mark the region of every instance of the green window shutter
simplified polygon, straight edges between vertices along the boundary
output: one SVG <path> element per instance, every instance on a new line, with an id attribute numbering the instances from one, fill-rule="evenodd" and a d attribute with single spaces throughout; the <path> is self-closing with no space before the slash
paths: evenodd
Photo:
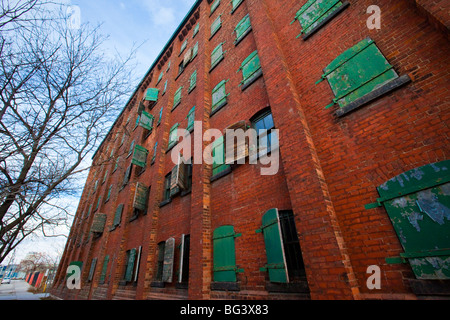
<path id="1" fill-rule="evenodd" d="M 226 93 L 226 88 L 225 86 L 228 81 L 229 80 L 223 80 L 213 89 L 212 94 L 212 111 L 213 111 L 218 108 L 219 108 L 227 103 L 227 98 L 229 94 Z"/>
<path id="2" fill-rule="evenodd" d="M 147 101 L 157 102 L 158 100 L 159 89 L 154 88 L 150 88 L 148 89 L 147 89 L 145 98 L 143 98 Z"/>
<path id="3" fill-rule="evenodd" d="M 116 160 L 114 170 L 113 169 L 114 172 L 118 169 L 121 157 L 119 155 Z"/>
<path id="4" fill-rule="evenodd" d="M 249 14 L 247 14 L 238 24 L 235 29 L 236 37 L 235 43 L 237 43 L 240 39 L 244 37 L 247 31 L 250 30 L 251 26 Z"/>
<path id="5" fill-rule="evenodd" d="M 102 234 L 106 223 L 107 215 L 105 214 L 99 213 L 94 216 L 90 231 L 91 233 Z"/>
<path id="6" fill-rule="evenodd" d="M 129 180 L 131 176 L 132 166 L 132 164 L 130 164 L 125 173 L 123 179 L 122 184 L 124 187 L 127 183 L 128 185 Z"/>
<path id="7" fill-rule="evenodd" d="M 164 249 L 164 263 L 163 268 L 162 281 L 167 283 L 171 283 L 173 279 L 173 268 L 174 262 L 175 244 L 175 240 L 174 238 L 170 238 L 166 241 Z"/>
<path id="8" fill-rule="evenodd" d="M 283 243 L 279 218 L 278 209 L 271 209 L 262 217 L 262 228 L 256 232 L 262 232 L 264 237 L 266 250 L 267 264 L 262 270 L 267 270 L 269 274 L 269 278 L 271 282 L 280 283 L 288 283 L 289 279 Z"/>
<path id="9" fill-rule="evenodd" d="M 181 48 L 180 49 L 180 56 L 182 52 L 186 49 L 188 41 L 187 43 L 187 38 L 182 44 Z"/>
<path id="10" fill-rule="evenodd" d="M 232 6 L 232 13 L 236 10 L 239 5 L 244 1 L 242 0 L 231 0 Z"/>
<path id="11" fill-rule="evenodd" d="M 249 83 L 253 81 L 255 78 L 260 76 L 261 74 L 261 68 L 259 56 L 257 51 L 255 51 L 249 55 L 243 62 L 241 66 L 240 70 L 242 70 L 243 77 L 243 81 L 239 84 L 244 86 Z"/>
<path id="12" fill-rule="evenodd" d="M 214 13 L 214 12 L 220 4 L 220 1 L 222 0 L 216 0 L 212 3 L 211 8 L 210 14 Z"/>
<path id="13" fill-rule="evenodd" d="M 130 157 L 128 156 L 132 155 L 134 149 L 135 143 L 135 141 L 133 140 L 130 145 L 127 157 Z"/>
<path id="14" fill-rule="evenodd" d="M 177 123 L 171 128 L 169 136 L 169 144 L 168 148 L 170 148 L 177 143 L 178 139 L 178 132 L 177 132 L 179 124 Z"/>
<path id="15" fill-rule="evenodd" d="M 156 142 L 154 147 L 152 160 L 151 162 L 153 163 L 155 161 L 157 153 L 157 147 L 158 143 Z"/>
<path id="16" fill-rule="evenodd" d="M 344 8 L 343 5 L 344 5 L 343 1 L 337 0 L 310 0 L 298 11 L 294 20 L 298 20 L 302 28 L 302 34 L 307 34 L 323 22 L 332 15 Z"/>
<path id="17" fill-rule="evenodd" d="M 137 250 L 133 248 L 133 249 L 130 250 L 128 256 L 128 260 L 126 268 L 124 280 L 128 282 L 131 282 L 133 278 L 133 273 L 135 264 L 136 254 Z"/>
<path id="18" fill-rule="evenodd" d="M 164 85 L 163 94 L 165 94 L 167 90 L 168 81 L 167 79 Z"/>
<path id="19" fill-rule="evenodd" d="M 106 170 L 106 171 L 103 178 L 102 183 L 105 183 L 107 179 L 108 174 L 108 170 Z"/>
<path id="20" fill-rule="evenodd" d="M 199 42 L 197 42 L 192 49 L 192 54 L 191 61 L 197 56 L 198 52 Z"/>
<path id="21" fill-rule="evenodd" d="M 192 74 L 190 78 L 190 83 L 189 92 L 193 90 L 196 86 L 197 76 L 197 70 L 195 70 Z"/>
<path id="22" fill-rule="evenodd" d="M 101 273 L 99 281 L 101 282 L 99 283 L 104 283 L 105 281 L 106 276 L 107 272 L 107 269 L 109 261 L 109 255 L 106 255 L 104 259 Z"/>
<path id="23" fill-rule="evenodd" d="M 211 69 L 217 65 L 223 58 L 224 54 L 223 49 L 223 43 L 221 43 L 215 48 L 211 54 Z"/>
<path id="24" fill-rule="evenodd" d="M 158 126 L 161 122 L 163 113 L 163 106 L 160 110 L 158 121 L 157 125 L 158 123 Z"/>
<path id="25" fill-rule="evenodd" d="M 95 269 L 97 262 L 97 258 L 93 258 L 91 264 L 88 276 L 88 281 L 92 281 L 94 276 Z"/>
<path id="26" fill-rule="evenodd" d="M 149 153 L 148 150 L 141 146 L 137 145 L 136 145 L 134 149 L 133 157 L 132 160 L 132 164 L 134 164 L 140 167 L 145 168 L 148 154 Z"/>
<path id="27" fill-rule="evenodd" d="M 101 197 L 99 197 L 95 208 L 94 211 L 97 211 L 99 209 L 101 201 Z"/>
<path id="28" fill-rule="evenodd" d="M 374 42 L 368 37 L 343 53 L 325 68 L 321 80 L 327 79 L 335 96 L 331 104 L 327 108 L 337 103 L 343 108 L 363 97 L 382 86 L 386 86 L 389 83 L 398 78 L 397 74 L 380 51 Z"/>
<path id="29" fill-rule="evenodd" d="M 222 23 L 221 22 L 221 15 L 219 15 L 216 19 L 211 25 L 211 33 L 210 38 L 212 38 L 215 34 L 221 27 Z"/>
<path id="30" fill-rule="evenodd" d="M 115 214 L 113 222 L 113 226 L 117 226 L 120 225 L 122 216 L 123 208 L 124 210 L 124 206 L 125 205 L 121 204 L 117 207 Z"/>
<path id="31" fill-rule="evenodd" d="M 187 117 L 188 123 L 186 130 L 190 131 L 191 130 L 194 128 L 195 116 L 195 105 L 190 111 Z"/>
<path id="32" fill-rule="evenodd" d="M 215 282 L 237 282 L 236 272 L 243 272 L 243 270 L 238 270 L 236 265 L 235 248 L 235 238 L 241 236 L 240 234 L 236 234 L 233 226 L 223 226 L 216 229 L 213 233 L 213 273 Z"/>
<path id="33" fill-rule="evenodd" d="M 224 140 L 224 139 L 223 135 L 221 137 L 217 139 L 213 142 L 212 149 L 213 163 L 212 172 L 212 176 L 214 176 L 228 169 L 229 165 L 225 164 Z"/>
<path id="34" fill-rule="evenodd" d="M 111 185 L 108 190 L 107 195 L 105 201 L 106 202 L 108 202 L 110 199 L 111 194 L 113 186 L 114 185 Z"/>
<path id="35" fill-rule="evenodd" d="M 148 196 L 149 192 L 149 188 L 143 184 L 138 182 L 136 186 L 135 194 L 133 204 L 133 208 L 143 211 L 146 211 L 147 207 Z"/>
<path id="36" fill-rule="evenodd" d="M 200 23 L 196 23 L 198 24 L 194 27 L 193 34 L 193 38 L 198 34 L 200 26 Z"/>
<path id="37" fill-rule="evenodd" d="M 162 71 L 159 76 L 157 82 L 157 84 L 161 81 L 164 74 L 164 72 Z"/>
<path id="38" fill-rule="evenodd" d="M 87 215 L 87 217 L 89 217 L 91 213 L 92 209 L 92 205 L 93 207 L 92 203 L 89 207 Z"/>
<path id="39" fill-rule="evenodd" d="M 376 206 L 384 205 L 402 246 L 405 252 L 400 254 L 400 258 L 386 258 L 387 263 L 397 260 L 404 262 L 409 262 L 417 279 L 450 280 L 450 221 L 450 160 L 441 162 L 430 164 L 404 173 L 388 181 L 376 189 L 380 195 Z M 373 209 L 374 205 L 370 205 L 365 207 Z"/>
<path id="40" fill-rule="evenodd" d="M 140 117 L 139 121 L 139 125 L 145 129 L 150 131 L 154 130 L 153 129 L 154 116 L 151 114 L 144 111 L 143 111 Z"/>
<path id="41" fill-rule="evenodd" d="M 176 109 L 174 108 L 179 105 L 181 101 L 181 100 L 182 91 L 183 87 L 180 87 L 176 92 L 174 96 L 174 103 L 172 109 Z"/>

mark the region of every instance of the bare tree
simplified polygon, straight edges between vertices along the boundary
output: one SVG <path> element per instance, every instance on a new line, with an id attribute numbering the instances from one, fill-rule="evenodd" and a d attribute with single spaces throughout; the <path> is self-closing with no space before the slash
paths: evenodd
<path id="1" fill-rule="evenodd" d="M 10 38 L 5 40 L 0 52 L 0 249 L 0 262 L 28 236 L 38 230 L 45 232 L 47 226 L 58 226 L 67 222 L 68 214 L 65 204 L 57 200 L 78 192 L 76 180 L 81 172 L 86 169 L 83 165 L 84 161 L 99 144 L 123 106 L 124 98 L 129 94 L 133 80 L 129 65 L 133 54 L 123 59 L 102 51 L 106 39 L 98 29 L 83 23 L 77 31 L 70 28 L 63 14 L 64 8 L 58 14 L 35 21 L 33 28 L 17 28 L 7 34 Z"/>

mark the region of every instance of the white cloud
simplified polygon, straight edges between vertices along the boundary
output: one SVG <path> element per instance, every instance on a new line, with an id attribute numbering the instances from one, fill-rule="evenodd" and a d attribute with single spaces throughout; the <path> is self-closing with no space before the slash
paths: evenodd
<path id="1" fill-rule="evenodd" d="M 142 0 L 142 4 L 147 11 L 149 15 L 150 20 L 154 22 L 157 26 L 165 26 L 172 25 L 175 20 L 175 15 L 173 7 L 168 7 L 163 5 L 164 3 L 163 1 L 153 0 Z"/>

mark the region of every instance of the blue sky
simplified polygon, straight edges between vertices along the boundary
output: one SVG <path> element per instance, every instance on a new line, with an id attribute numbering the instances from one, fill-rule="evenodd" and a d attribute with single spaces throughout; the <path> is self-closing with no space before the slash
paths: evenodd
<path id="1" fill-rule="evenodd" d="M 60 0 L 62 2 L 78 6 L 81 12 L 81 22 L 91 24 L 95 26 L 102 22 L 101 33 L 109 36 L 105 50 L 117 50 L 122 56 L 127 56 L 130 52 L 133 45 L 140 46 L 136 53 L 136 77 L 139 82 L 144 76 L 187 13 L 195 2 L 195 0 Z M 30 251 L 47 252 L 52 255 L 56 253 L 62 254 L 66 241 L 65 237 L 51 238 L 46 238 L 36 235 L 26 240 L 17 248 L 15 259 L 17 263 Z M 66 199 L 73 205 L 73 213 L 75 213 L 80 198 Z M 59 230 L 68 235 L 70 230 Z M 9 258 L 4 261 L 5 264 L 9 262 Z"/>
<path id="2" fill-rule="evenodd" d="M 136 55 L 138 65 L 137 72 L 140 79 L 144 76 L 177 27 L 196 0 L 83 0 L 71 0 L 71 4 L 79 6 L 81 11 L 81 19 L 82 23 L 87 22 L 94 24 L 102 23 L 101 32 L 110 36 L 108 45 L 111 49 L 114 48 L 121 54 L 126 55 L 130 51 L 134 44 L 141 45 Z"/>

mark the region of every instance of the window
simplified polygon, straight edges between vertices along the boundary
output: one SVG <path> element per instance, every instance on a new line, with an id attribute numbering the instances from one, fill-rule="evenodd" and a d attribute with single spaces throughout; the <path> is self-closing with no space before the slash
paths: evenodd
<path id="1" fill-rule="evenodd" d="M 243 1 L 244 0 L 231 0 L 232 6 L 232 12 L 230 13 L 233 13 L 239 6 Z"/>
<path id="2" fill-rule="evenodd" d="M 163 106 L 160 110 L 158 121 L 157 125 L 159 125 L 161 123 L 163 112 Z"/>
<path id="3" fill-rule="evenodd" d="M 181 239 L 180 252 L 180 258 L 179 277 L 178 282 L 181 283 L 186 283 L 187 285 L 189 278 L 189 265 L 190 243 L 190 235 L 185 235 L 183 234 Z"/>
<path id="4" fill-rule="evenodd" d="M 137 145 L 134 147 L 134 151 L 132 160 L 132 164 L 133 164 L 139 167 L 144 168 L 146 167 L 146 163 L 148 154 L 149 153 L 147 149 L 141 146 Z"/>
<path id="5" fill-rule="evenodd" d="M 221 27 L 221 15 L 219 15 L 216 19 L 211 25 L 211 32 L 210 39 L 214 36 Z"/>
<path id="6" fill-rule="evenodd" d="M 147 88 L 146 94 L 144 98 L 145 101 L 149 101 L 155 103 L 158 101 L 159 89 L 153 88 L 149 88 L 148 90 Z"/>
<path id="7" fill-rule="evenodd" d="M 236 274 L 243 271 L 242 269 L 238 269 L 236 265 L 235 248 L 235 238 L 240 237 L 242 234 L 236 234 L 233 226 L 223 226 L 214 230 L 213 235 L 213 262 L 214 260 L 213 274 L 214 282 L 236 282 L 237 278 Z"/>
<path id="8" fill-rule="evenodd" d="M 99 197 L 95 208 L 94 211 L 94 212 L 98 210 L 100 206 L 101 202 L 101 197 Z"/>
<path id="9" fill-rule="evenodd" d="M 158 281 L 162 281 L 163 275 L 164 261 L 164 257 L 165 241 L 158 243 L 158 254 L 157 267 L 157 271 L 155 280 Z"/>
<path id="10" fill-rule="evenodd" d="M 200 25 L 198 22 L 197 24 L 194 28 L 193 33 L 193 38 L 197 35 L 199 31 Z"/>
<path id="11" fill-rule="evenodd" d="M 182 44 L 180 50 L 180 56 L 185 49 L 186 49 L 187 45 L 187 38 Z"/>
<path id="12" fill-rule="evenodd" d="M 133 140 L 130 145 L 129 150 L 127 156 L 127 158 L 133 154 L 134 147 L 135 143 L 135 141 Z"/>
<path id="13" fill-rule="evenodd" d="M 195 70 L 192 74 L 190 78 L 189 94 L 196 86 L 197 76 L 197 70 Z"/>
<path id="14" fill-rule="evenodd" d="M 429 280 L 430 284 L 435 280 L 442 280 L 449 281 L 450 273 L 448 261 L 450 261 L 449 241 L 450 237 L 450 169 L 450 160 L 429 164 L 403 173 L 389 180 L 377 188 L 380 197 L 375 204 L 366 205 L 366 210 L 384 206 L 400 241 L 404 251 L 397 257 L 386 257 L 387 264 L 409 263 L 417 279 L 422 280 Z"/>
<path id="15" fill-rule="evenodd" d="M 226 87 L 225 89 L 226 82 L 229 80 L 223 80 L 213 89 L 212 94 L 212 113 L 215 113 L 214 112 L 222 107 L 227 104 L 227 98 L 229 94 L 226 93 Z"/>
<path id="16" fill-rule="evenodd" d="M 410 81 L 410 79 L 407 75 L 400 77 L 398 75 L 377 47 L 373 40 L 368 37 L 343 53 L 332 62 L 324 69 L 324 73 L 317 84 L 326 78 L 335 96 L 332 103 L 325 108 L 329 108 L 338 103 L 340 108 L 335 115 L 342 116 L 394 89 Z"/>
<path id="17" fill-rule="evenodd" d="M 125 271 L 124 275 L 123 280 L 127 282 L 131 282 L 133 281 L 133 277 L 134 271 L 135 271 L 137 250 L 134 248 L 132 249 L 127 251 L 126 254 L 126 262 Z"/>
<path id="18" fill-rule="evenodd" d="M 255 51 L 252 53 L 243 61 L 239 70 L 242 70 L 243 78 L 243 79 L 240 84 L 241 87 L 242 85 L 242 91 L 246 88 L 262 75 L 262 73 L 259 56 L 257 51 Z"/>
<path id="19" fill-rule="evenodd" d="M 199 43 L 197 42 L 192 49 L 192 54 L 191 61 L 197 56 L 198 52 Z"/>
<path id="20" fill-rule="evenodd" d="M 184 71 L 185 67 L 184 60 L 179 64 L 178 76 Z"/>
<path id="21" fill-rule="evenodd" d="M 257 146 L 258 154 L 256 155 L 261 156 L 265 155 L 271 151 L 272 147 L 272 141 L 276 143 L 277 137 L 275 142 L 273 136 L 277 133 L 271 129 L 275 129 L 272 113 L 269 110 L 261 112 L 263 113 L 259 115 L 252 119 L 251 124 L 252 122 L 252 127 L 256 130 L 258 137 L 258 144 Z"/>
<path id="22" fill-rule="evenodd" d="M 179 124 L 177 123 L 171 128 L 169 136 L 169 142 L 168 149 L 172 148 L 173 146 L 177 144 L 178 140 L 178 128 Z"/>
<path id="23" fill-rule="evenodd" d="M 211 54 L 211 66 L 210 71 L 212 71 L 224 58 L 223 45 L 223 43 L 221 43 L 215 48 Z"/>
<path id="24" fill-rule="evenodd" d="M 102 183 L 102 184 L 106 182 L 108 174 L 108 170 L 106 170 L 106 171 L 103 178 Z"/>
<path id="25" fill-rule="evenodd" d="M 164 85 L 163 94 L 162 92 L 163 96 L 165 94 L 167 90 L 168 80 L 166 80 Z"/>
<path id="26" fill-rule="evenodd" d="M 128 183 L 131 177 L 132 168 L 132 164 L 130 164 L 127 169 L 124 175 L 122 183 L 122 188 L 124 188 Z"/>
<path id="27" fill-rule="evenodd" d="M 110 199 L 111 194 L 113 186 L 112 184 L 108 189 L 107 196 L 106 195 L 105 203 L 109 201 Z"/>
<path id="28" fill-rule="evenodd" d="M 89 272 L 87 281 L 90 282 L 93 280 L 95 270 L 97 262 L 97 258 L 93 258 L 91 264 Z"/>
<path id="29" fill-rule="evenodd" d="M 181 98 L 182 92 L 183 87 L 180 87 L 176 92 L 174 96 L 174 103 L 172 109 L 172 110 L 176 108 L 181 102 Z"/>
<path id="30" fill-rule="evenodd" d="M 149 193 L 150 189 L 145 185 L 142 183 L 138 182 L 137 184 L 136 182 L 136 188 L 133 201 L 133 207 L 135 216 L 133 217 L 137 217 L 140 213 L 145 214 L 146 214 L 147 210 L 147 206 Z"/>
<path id="31" fill-rule="evenodd" d="M 125 205 L 121 204 L 117 207 L 114 217 L 113 224 L 113 229 L 115 229 L 115 227 L 119 226 L 121 222 L 122 213 Z"/>
<path id="32" fill-rule="evenodd" d="M 220 1 L 222 0 L 216 0 L 212 3 L 211 8 L 210 14 L 212 15 L 220 4 Z"/>
<path id="33" fill-rule="evenodd" d="M 107 272 L 107 268 L 109 263 L 109 255 L 106 255 L 103 262 L 102 270 L 100 276 L 99 283 L 102 284 L 105 282 Z"/>
<path id="34" fill-rule="evenodd" d="M 166 174 L 164 185 L 164 190 L 163 201 L 166 201 L 170 199 L 171 182 L 171 178 L 172 174 L 170 172 L 167 176 Z"/>
<path id="35" fill-rule="evenodd" d="M 161 81 L 164 74 L 164 72 L 162 71 L 159 76 L 156 84 L 159 84 L 160 80 Z"/>
<path id="36" fill-rule="evenodd" d="M 153 156 L 151 161 L 152 165 L 155 161 L 157 152 L 157 147 L 158 143 L 156 141 L 153 151 Z"/>
<path id="37" fill-rule="evenodd" d="M 140 126 L 149 131 L 152 131 L 153 129 L 154 117 L 152 114 L 145 112 L 147 111 L 142 111 L 142 112 L 139 118 L 139 126 Z"/>
<path id="38" fill-rule="evenodd" d="M 187 118 L 188 124 L 186 130 L 190 132 L 194 129 L 195 115 L 195 105 L 189 112 Z"/>
<path id="39" fill-rule="evenodd" d="M 118 169 L 121 157 L 119 155 L 116 160 L 115 165 L 113 172 L 114 172 Z"/>
<path id="40" fill-rule="evenodd" d="M 249 14 L 247 14 L 238 24 L 235 29 L 236 36 L 235 45 L 237 45 L 251 30 L 251 26 Z"/>
<path id="41" fill-rule="evenodd" d="M 263 234 L 266 248 L 267 264 L 262 270 L 268 272 L 270 281 L 276 283 L 287 283 L 305 276 L 305 271 L 294 219 L 292 211 L 278 211 L 278 209 L 271 209 L 262 217 L 262 228 L 256 231 Z"/>
<path id="42" fill-rule="evenodd" d="M 291 24 L 298 20 L 302 29 L 301 34 L 298 36 L 303 35 L 304 40 L 318 30 L 324 25 L 331 20 L 346 8 L 350 4 L 346 1 L 332 0 L 309 0 L 297 13 L 295 19 L 291 23 Z"/>
<path id="43" fill-rule="evenodd" d="M 224 140 L 223 136 L 214 141 L 212 147 L 213 164 L 212 169 L 212 175 L 213 177 L 221 173 L 230 168 L 230 166 L 225 164 Z"/>

